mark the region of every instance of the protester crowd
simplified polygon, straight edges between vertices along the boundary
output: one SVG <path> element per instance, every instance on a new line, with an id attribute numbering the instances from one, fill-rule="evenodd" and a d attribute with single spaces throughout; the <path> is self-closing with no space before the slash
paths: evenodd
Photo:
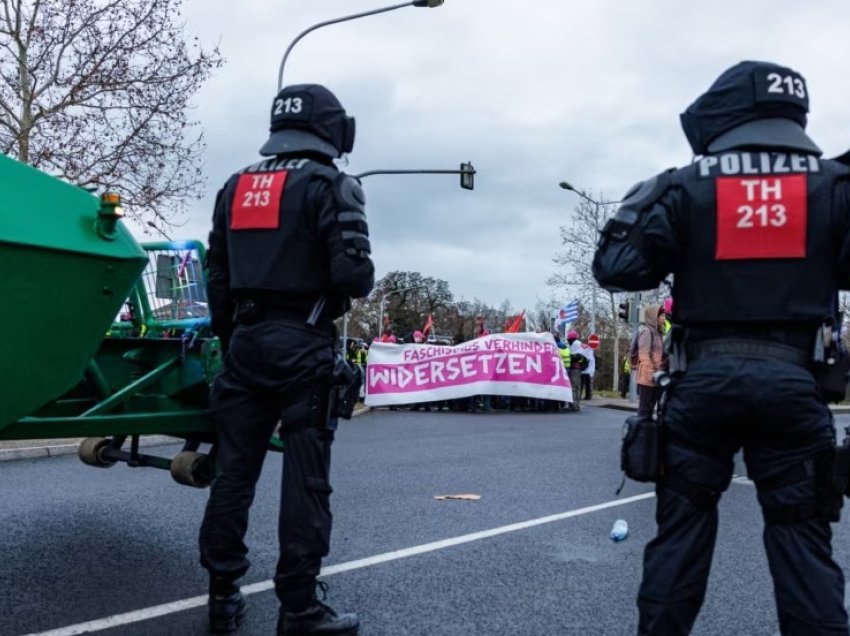
<path id="1" fill-rule="evenodd" d="M 465 398 L 409 404 L 403 407 L 413 411 L 444 411 L 479 413 L 493 412 L 497 410 L 525 412 L 555 412 L 559 411 L 576 412 L 580 411 L 581 400 L 592 400 L 592 388 L 595 371 L 595 356 L 592 348 L 581 342 L 577 331 L 571 330 L 566 335 L 566 342 L 562 341 L 557 333 L 552 335 L 573 388 L 573 402 L 566 402 L 517 396 L 479 395 Z M 350 338 L 346 345 L 346 356 L 350 362 L 361 367 L 366 378 L 367 358 L 370 344 Z M 399 339 L 393 331 L 388 328 L 372 342 L 404 344 L 406 339 Z M 425 344 L 426 338 L 422 331 L 417 330 L 411 334 L 410 342 L 417 344 Z M 480 322 L 476 330 L 476 338 L 490 335 L 489 330 Z M 459 345 L 466 340 L 458 334 L 453 340 L 452 345 Z M 396 411 L 400 407 L 388 407 Z M 361 399 L 365 397 L 361 391 Z"/>
<path id="2" fill-rule="evenodd" d="M 594 350 L 580 339 L 580 334 L 575 330 L 569 330 L 564 341 L 557 333 L 552 335 L 573 389 L 573 402 L 568 403 L 517 396 L 502 396 L 480 395 L 466 398 L 413 404 L 402 407 L 415 411 L 445 411 L 481 413 L 499 410 L 529 412 L 579 412 L 582 400 L 592 400 L 596 363 Z M 632 337 L 629 349 L 621 359 L 618 389 L 622 399 L 628 396 L 632 372 L 636 374 L 636 384 L 640 415 L 652 414 L 658 403 L 660 392 L 657 386 L 656 373 L 666 370 L 667 362 L 664 352 L 664 341 L 671 329 L 672 299 L 668 297 L 662 305 L 650 304 L 643 307 L 641 324 Z M 361 340 L 349 339 L 346 346 L 348 360 L 362 368 L 365 374 L 369 344 Z M 399 338 L 389 326 L 373 342 L 400 344 L 411 343 L 426 344 L 426 335 L 418 329 L 405 338 Z M 491 333 L 480 320 L 475 330 L 475 338 L 487 336 Z M 451 343 L 457 345 L 468 339 L 456 334 Z"/>

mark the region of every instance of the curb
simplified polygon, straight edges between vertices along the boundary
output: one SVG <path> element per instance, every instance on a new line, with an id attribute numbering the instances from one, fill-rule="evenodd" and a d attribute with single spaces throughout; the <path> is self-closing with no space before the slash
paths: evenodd
<path id="1" fill-rule="evenodd" d="M 592 405 L 601 408 L 630 412 L 637 412 L 637 405 L 624 405 L 609 403 L 604 404 Z"/>
<path id="2" fill-rule="evenodd" d="M 66 455 L 77 454 L 80 443 L 65 444 L 46 446 L 39 446 L 0 450 L 0 462 L 30 459 L 48 458 Z M 179 439 L 161 435 L 159 436 L 147 436 L 140 439 L 140 447 L 147 447 L 160 446 L 181 443 Z"/>
<path id="3" fill-rule="evenodd" d="M 46 446 L 38 446 L 7 449 L 0 449 L 0 462 L 33 459 L 49 458 L 67 455 L 77 454 L 80 443 L 71 443 Z M 156 436 L 146 436 L 140 439 L 140 447 L 150 447 L 168 445 L 180 443 L 181 439 L 161 435 Z M 365 407 L 353 413 L 352 419 L 366 414 L 371 411 L 371 407 Z"/>

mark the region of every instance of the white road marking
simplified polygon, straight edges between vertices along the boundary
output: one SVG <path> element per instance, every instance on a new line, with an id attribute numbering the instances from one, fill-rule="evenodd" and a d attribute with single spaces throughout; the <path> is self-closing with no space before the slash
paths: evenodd
<path id="1" fill-rule="evenodd" d="M 732 483 L 736 483 L 744 485 L 755 486 L 754 482 L 744 475 L 733 474 L 732 479 Z"/>
<path id="2" fill-rule="evenodd" d="M 448 548 L 505 534 L 567 519 L 652 498 L 655 496 L 654 492 L 646 493 L 517 523 L 376 555 L 322 568 L 320 576 L 325 577 Z M 43 632 L 28 634 L 27 636 L 75 636 L 114 628 L 153 619 L 207 605 L 207 594 L 169 603 L 124 613 Z M 269 580 L 241 587 L 243 595 L 251 595 L 271 590 L 274 586 L 273 581 Z"/>

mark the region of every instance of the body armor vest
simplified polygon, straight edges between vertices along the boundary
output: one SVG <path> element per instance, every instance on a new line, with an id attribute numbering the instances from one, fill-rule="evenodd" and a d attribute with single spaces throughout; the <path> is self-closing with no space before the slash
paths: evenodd
<path id="1" fill-rule="evenodd" d="M 839 281 L 836 267 L 843 236 L 839 233 L 832 207 L 836 179 L 847 178 L 850 171 L 836 162 L 804 154 L 735 151 L 706 157 L 674 173 L 672 185 L 684 192 L 674 218 L 683 247 L 675 277 L 675 320 L 688 327 L 706 323 L 779 322 L 818 323 L 835 314 Z"/>
<path id="2" fill-rule="evenodd" d="M 232 177 L 225 187 L 227 236 L 230 278 L 230 287 L 238 296 L 240 291 L 281 292 L 297 306 L 309 308 L 310 302 L 330 288 L 327 251 L 318 234 L 318 216 L 315 202 L 308 201 L 309 184 L 315 177 L 326 178 L 331 185 L 338 171 L 308 159 L 272 158 L 249 167 Z"/>

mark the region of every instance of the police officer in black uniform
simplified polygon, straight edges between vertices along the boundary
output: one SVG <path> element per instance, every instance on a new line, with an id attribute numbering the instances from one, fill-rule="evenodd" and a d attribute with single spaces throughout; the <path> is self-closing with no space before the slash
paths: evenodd
<path id="1" fill-rule="evenodd" d="M 804 77 L 789 68 L 765 62 L 743 62 L 725 71 L 681 116 L 683 128 L 697 159 L 687 167 L 662 173 L 631 190 L 616 215 L 603 230 L 593 264 L 595 277 L 608 291 L 654 289 L 670 271 L 675 275 L 676 331 L 670 360 L 676 378 L 664 410 L 664 472 L 657 484 L 657 537 L 646 546 L 643 579 L 639 594 L 639 634 L 668 636 L 689 633 L 703 601 L 717 530 L 717 503 L 733 476 L 733 456 L 741 447 L 765 518 L 764 541 L 774 585 L 781 631 L 787 635 L 848 635 L 843 573 L 831 556 L 831 523 L 838 520 L 842 501 L 830 477 L 835 455 L 835 430 L 816 378 L 823 379 L 823 325 L 835 322 L 838 290 L 850 288 L 850 169 L 820 157 L 821 151 L 805 133 L 809 99 Z"/>
<path id="2" fill-rule="evenodd" d="M 375 285 L 363 196 L 358 180 L 339 172 L 331 160 L 351 151 L 356 127 L 332 92 L 320 85 L 292 85 L 279 92 L 272 105 L 270 137 L 259 153 L 269 158 L 235 173 L 218 193 L 209 240 L 209 294 L 213 328 L 225 345 L 226 355 L 210 396 L 218 437 L 217 471 L 200 533 L 201 563 L 210 573 L 209 625 L 214 633 L 233 631 L 246 606 L 235 582 L 250 568 L 244 539 L 249 512 L 269 441 L 279 421 L 285 448 L 279 523 L 280 557 L 274 582 L 281 606 L 278 634 L 289 636 L 309 634 L 355 634 L 359 628 L 356 614 L 338 615 L 315 595 L 322 558 L 328 554 L 331 527 L 329 465 L 336 420 L 329 403 L 335 360 L 336 332 L 332 321 L 344 313 L 352 297 L 365 297 Z M 319 583 L 324 598 L 325 584 Z"/>

